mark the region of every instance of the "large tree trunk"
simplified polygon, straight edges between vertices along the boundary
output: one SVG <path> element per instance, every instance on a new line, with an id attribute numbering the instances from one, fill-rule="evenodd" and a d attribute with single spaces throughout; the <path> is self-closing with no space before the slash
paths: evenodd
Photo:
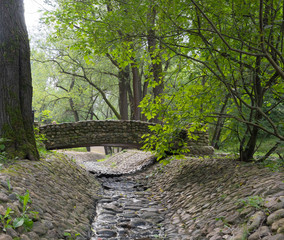
<path id="1" fill-rule="evenodd" d="M 75 122 L 78 122 L 80 120 L 79 117 L 78 111 L 75 109 L 75 105 L 73 99 L 74 98 L 69 98 L 69 104 L 74 117 Z"/>
<path id="2" fill-rule="evenodd" d="M 0 85 L 0 138 L 4 138 L 9 140 L 5 145 L 9 155 L 14 157 L 27 158 L 31 160 L 35 160 L 40 158 L 36 147 L 33 129 L 32 108 L 32 84 L 30 62 L 30 53 L 28 37 L 24 17 L 23 0 L 1 0 L 0 3 Z"/>
<path id="3" fill-rule="evenodd" d="M 127 120 L 128 118 L 128 109 L 127 90 L 127 83 L 129 80 L 129 67 L 124 68 L 126 69 L 119 69 L 118 79 L 119 81 L 119 106 L 121 118 L 121 120 Z"/>
<path id="4" fill-rule="evenodd" d="M 134 115 L 134 120 L 140 120 L 141 118 L 141 110 L 139 107 L 139 106 L 141 99 L 141 81 L 139 73 L 139 70 L 137 66 L 134 57 L 133 59 L 131 59 L 135 62 L 131 64 L 132 73 L 133 79 L 133 97 L 134 103 L 133 101 Z"/>
<path id="5" fill-rule="evenodd" d="M 155 6 L 151 6 L 148 15 L 148 22 L 149 26 L 147 31 L 147 35 L 148 51 L 149 52 L 152 63 L 151 67 L 151 71 L 153 75 L 153 79 L 157 84 L 153 89 L 154 97 L 158 96 L 163 92 L 164 88 L 163 76 L 163 72 L 160 54 L 158 53 L 157 52 L 157 42 L 156 38 L 157 38 L 154 28 L 156 20 L 156 14 L 157 16 L 156 8 Z"/>
<path id="6" fill-rule="evenodd" d="M 255 126 L 254 125 L 251 129 L 251 126 L 247 126 L 249 135 L 249 138 L 246 144 L 245 148 L 244 149 L 241 142 L 240 149 L 240 160 L 243 161 L 247 162 L 253 160 L 259 131 L 259 128 Z M 256 59 L 256 63 L 254 81 L 254 93 L 255 104 L 257 108 L 261 109 L 263 104 L 263 96 L 264 90 L 261 84 L 262 83 L 260 77 L 258 77 L 262 74 L 260 73 L 261 57 L 257 57 Z M 262 114 L 257 110 L 251 110 L 252 112 L 251 116 L 252 116 L 255 123 L 259 123 L 259 122 L 262 118 Z M 244 136 L 245 140 L 246 136 Z M 250 121 L 252 120 L 251 118 Z"/>
<path id="7" fill-rule="evenodd" d="M 154 100 L 158 97 L 163 93 L 164 87 L 163 71 L 162 66 L 161 58 L 160 54 L 157 50 L 157 38 L 156 33 L 154 28 L 156 23 L 156 18 L 157 14 L 156 10 L 156 6 L 151 5 L 148 14 L 148 23 L 147 38 L 148 50 L 151 60 L 151 71 L 153 80 L 156 84 L 153 90 Z M 158 117 L 157 115 L 152 121 L 157 123 L 159 122 Z"/>

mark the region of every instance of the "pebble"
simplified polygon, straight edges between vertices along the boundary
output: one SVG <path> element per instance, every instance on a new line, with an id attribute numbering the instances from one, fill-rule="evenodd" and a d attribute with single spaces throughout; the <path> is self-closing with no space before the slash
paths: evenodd
<path id="1" fill-rule="evenodd" d="M 165 212 L 162 206 L 157 202 L 153 202 L 148 198 L 149 194 L 144 191 L 144 186 L 128 177 L 116 177 L 112 176 L 110 177 L 101 177 L 100 180 L 104 189 L 103 196 L 96 206 L 96 214 L 92 226 L 93 232 L 91 240 L 108 239 L 124 240 L 127 239 L 153 239 L 164 235 L 163 227 L 163 223 Z"/>
<path id="2" fill-rule="evenodd" d="M 265 215 L 262 211 L 260 211 L 256 212 L 254 215 L 253 214 L 250 218 L 247 224 L 247 228 L 249 232 L 251 232 L 257 229 L 260 225 L 261 224 L 262 224 L 266 216 Z"/>
<path id="3" fill-rule="evenodd" d="M 274 223 L 276 221 L 281 218 L 284 218 L 284 209 L 280 209 L 276 211 L 269 215 L 267 219 L 267 224 L 270 225 Z"/>
<path id="4" fill-rule="evenodd" d="M 271 227 L 272 231 L 279 233 L 284 233 L 284 218 L 282 218 L 278 220 L 273 223 Z"/>
<path id="5" fill-rule="evenodd" d="M 0 240 L 13 240 L 11 236 L 4 234 L 0 234 Z"/>
<path id="6" fill-rule="evenodd" d="M 254 232 L 254 233 L 249 236 L 248 240 L 258 240 L 263 238 L 267 236 L 270 236 L 271 234 L 269 227 L 265 226 L 263 226 L 261 227 Z"/>
<path id="7" fill-rule="evenodd" d="M 9 200 L 8 196 L 4 193 L 2 192 L 0 192 L 0 202 L 8 202 Z"/>

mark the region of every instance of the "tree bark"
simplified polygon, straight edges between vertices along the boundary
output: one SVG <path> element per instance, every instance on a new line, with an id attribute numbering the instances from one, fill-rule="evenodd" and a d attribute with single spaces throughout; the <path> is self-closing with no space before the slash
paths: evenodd
<path id="1" fill-rule="evenodd" d="M 127 90 L 127 82 L 129 78 L 129 67 L 124 68 L 126 69 L 119 69 L 118 79 L 119 81 L 119 106 L 121 118 L 121 120 L 127 120 L 128 118 L 128 109 Z"/>
<path id="2" fill-rule="evenodd" d="M 7 153 L 12 157 L 27 158 L 31 160 L 37 160 L 39 156 L 36 146 L 33 129 L 32 108 L 32 84 L 30 62 L 30 53 L 28 35 L 24 18 L 24 13 L 23 0 L 1 0 L 0 3 L 0 85 L 0 137 L 9 140 L 5 145 Z"/>
<path id="3" fill-rule="evenodd" d="M 71 93 L 74 87 L 75 83 L 75 76 L 72 76 L 71 82 L 69 88 L 70 89 L 67 89 L 64 87 L 57 84 L 55 85 L 65 91 L 70 97 L 69 98 L 69 103 L 70 109 L 74 117 L 74 121 L 77 122 L 79 121 L 79 114 L 75 107 L 75 106 L 72 96 L 71 98 Z"/>
<path id="4" fill-rule="evenodd" d="M 151 71 L 152 78 L 156 85 L 153 88 L 154 102 L 155 100 L 159 95 L 163 93 L 164 89 L 163 71 L 162 66 L 161 58 L 160 54 L 157 50 L 157 38 L 156 33 L 154 28 L 155 26 L 157 13 L 156 8 L 157 7 L 151 4 L 150 7 L 148 14 L 148 23 L 147 38 L 148 50 L 151 60 L 151 67 L 150 71 Z M 155 116 L 155 117 L 152 121 L 157 123 L 159 122 L 158 117 L 159 116 Z"/>
<path id="5" fill-rule="evenodd" d="M 155 24 L 156 20 L 156 14 L 157 16 L 156 8 L 155 6 L 151 6 L 148 15 L 148 21 L 149 25 L 147 33 L 147 35 L 148 51 L 152 62 L 151 71 L 153 75 L 153 79 L 157 84 L 153 89 L 154 97 L 156 97 L 160 95 L 163 91 L 164 87 L 162 71 L 162 65 L 161 61 L 160 54 L 157 53 L 157 46 L 156 33 L 154 29 Z"/>
<path id="6" fill-rule="evenodd" d="M 139 107 L 139 106 L 141 99 L 141 81 L 139 73 L 139 70 L 136 64 L 134 57 L 132 60 L 134 61 L 131 65 L 133 80 L 133 100 L 134 116 L 134 120 L 140 120 L 141 118 L 141 110 Z"/>
<path id="7" fill-rule="evenodd" d="M 215 149 L 219 149 L 219 146 L 221 134 L 223 127 L 225 119 L 221 114 L 223 114 L 225 111 L 229 98 L 230 95 L 228 93 L 225 97 L 223 105 L 220 112 L 220 116 L 218 118 L 211 142 L 211 146 L 215 148 Z"/>
<path id="8" fill-rule="evenodd" d="M 247 125 L 249 132 L 249 139 L 244 149 L 241 143 L 240 148 L 240 160 L 243 161 L 248 162 L 252 160 L 254 155 L 259 131 L 261 129 L 257 128 L 259 127 L 253 126 L 251 131 L 251 127 Z M 261 57 L 257 57 L 256 60 L 256 64 L 254 78 L 254 93 L 255 105 L 259 108 L 261 109 L 263 104 L 263 96 L 264 90 L 261 85 L 260 73 Z M 252 112 L 253 119 L 257 124 L 262 118 L 262 114 L 257 110 L 254 112 Z M 246 138 L 246 136 L 243 137 Z M 255 110 L 250 110 L 253 111 Z"/>

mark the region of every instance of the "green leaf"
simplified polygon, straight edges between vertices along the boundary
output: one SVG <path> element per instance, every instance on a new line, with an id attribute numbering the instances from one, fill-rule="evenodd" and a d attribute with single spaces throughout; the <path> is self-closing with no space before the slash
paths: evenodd
<path id="1" fill-rule="evenodd" d="M 28 202 L 32 202 L 30 200 L 29 192 L 27 189 L 25 196 L 24 194 L 23 203 L 23 210 L 25 213 L 27 206 Z"/>
<path id="2" fill-rule="evenodd" d="M 5 145 L 4 144 L 0 144 L 0 151 L 4 151 L 5 149 Z"/>
<path id="3" fill-rule="evenodd" d="M 24 224 L 23 225 L 26 231 L 30 231 L 32 229 L 33 225 L 34 224 L 32 220 L 27 217 L 25 217 L 24 220 Z"/>
<path id="4" fill-rule="evenodd" d="M 4 216 L 4 218 L 7 218 L 11 212 L 12 213 L 13 213 L 12 209 L 8 207 Z"/>
<path id="5" fill-rule="evenodd" d="M 19 217 L 21 218 L 16 218 L 13 222 L 13 228 L 17 228 L 23 225 L 25 220 L 24 217 Z"/>

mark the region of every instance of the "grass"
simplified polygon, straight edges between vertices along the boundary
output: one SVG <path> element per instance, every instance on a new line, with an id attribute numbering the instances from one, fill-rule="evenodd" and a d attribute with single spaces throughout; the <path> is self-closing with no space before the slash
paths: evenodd
<path id="1" fill-rule="evenodd" d="M 72 148 L 64 149 L 62 150 L 71 151 L 83 152 L 87 152 L 87 151 L 86 147 L 79 147 L 77 148 Z"/>
<path id="2" fill-rule="evenodd" d="M 263 139 L 258 141 L 257 144 L 257 150 L 254 156 L 257 158 L 258 158 L 265 155 L 275 144 L 277 140 L 276 138 L 265 138 Z M 239 144 L 236 140 L 236 142 L 232 141 L 232 142 L 226 144 L 222 146 L 221 146 L 219 150 L 215 150 L 216 153 L 227 153 L 238 154 L 239 152 Z M 278 152 L 283 153 L 284 151 L 284 147 L 283 145 L 279 147 L 278 148 L 273 154 L 272 152 L 271 157 L 279 158 L 279 156 L 276 152 Z"/>
<path id="3" fill-rule="evenodd" d="M 106 161 L 109 157 L 111 157 L 110 153 L 109 155 L 105 155 L 105 158 L 97 160 L 97 162 L 102 162 Z"/>

